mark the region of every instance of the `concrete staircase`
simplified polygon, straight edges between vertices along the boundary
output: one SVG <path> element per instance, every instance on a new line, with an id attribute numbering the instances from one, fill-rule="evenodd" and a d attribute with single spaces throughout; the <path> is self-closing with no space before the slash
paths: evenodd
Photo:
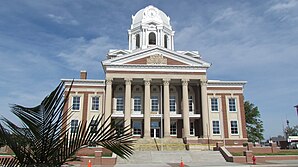
<path id="1" fill-rule="evenodd" d="M 135 151 L 166 151 L 181 150 L 185 150 L 185 145 L 183 144 L 183 140 L 180 138 L 159 138 L 155 139 L 151 138 L 145 139 L 146 138 L 142 138 L 137 140 L 134 146 Z"/>

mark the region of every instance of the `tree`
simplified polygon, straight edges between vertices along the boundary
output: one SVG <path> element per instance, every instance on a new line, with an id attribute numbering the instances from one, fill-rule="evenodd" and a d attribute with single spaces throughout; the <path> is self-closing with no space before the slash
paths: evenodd
<path id="1" fill-rule="evenodd" d="M 287 136 L 298 136 L 298 125 L 291 127 L 290 126 L 285 128 L 285 132 Z"/>
<path id="2" fill-rule="evenodd" d="M 75 131 L 70 131 L 70 124 L 71 112 L 64 112 L 65 106 L 69 96 L 69 92 L 64 98 L 65 89 L 63 83 L 60 83 L 54 91 L 49 96 L 45 97 L 41 104 L 33 108 L 29 108 L 18 105 L 13 105 L 11 108 L 11 112 L 19 118 L 23 126 L 18 126 L 4 117 L 2 121 L 6 126 L 6 128 L 0 123 L 0 139 L 6 142 L 6 144 L 15 152 L 15 157 L 11 158 L 0 158 L 0 166 L 19 166 L 23 167 L 32 166 L 36 167 L 43 166 L 61 166 L 66 162 L 74 159 L 75 152 L 91 143 L 91 145 L 95 143 L 108 149 L 115 153 L 122 158 L 128 158 L 133 152 L 132 143 L 133 145 L 132 135 L 129 127 L 124 127 L 120 134 L 117 132 L 117 125 L 109 123 L 103 119 L 103 115 L 91 119 L 92 124 L 87 125 L 86 121 L 81 121 Z M 120 121 L 119 124 L 124 123 Z"/>
<path id="3" fill-rule="evenodd" d="M 263 134 L 264 131 L 263 126 L 263 122 L 260 118 L 260 113 L 257 106 L 256 106 L 248 101 L 245 101 L 244 105 L 246 121 L 246 128 L 248 137 L 248 141 L 252 142 L 256 142 L 264 139 Z"/>

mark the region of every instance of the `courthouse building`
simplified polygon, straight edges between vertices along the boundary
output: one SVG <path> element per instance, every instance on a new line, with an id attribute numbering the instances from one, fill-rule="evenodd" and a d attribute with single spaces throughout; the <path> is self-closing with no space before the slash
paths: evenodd
<path id="1" fill-rule="evenodd" d="M 174 45 L 174 36 L 175 32 L 171 26 L 169 17 L 162 11 L 153 6 L 149 6 L 138 11 L 132 18 L 132 23 L 128 32 L 128 49 L 111 50 L 107 53 L 106 60 L 101 62 L 105 73 L 105 80 L 95 80 L 87 79 L 87 71 L 81 71 L 81 78 L 74 81 L 70 94 L 68 105 L 73 114 L 71 120 L 71 128 L 73 129 L 77 126 L 79 121 L 84 120 L 90 121 L 93 116 L 105 114 L 106 118 L 111 114 L 110 121 L 126 120 L 124 126 L 130 126 L 132 130 L 132 134 L 137 138 L 179 138 L 186 137 L 190 140 L 194 140 L 200 143 L 213 142 L 221 140 L 233 144 L 239 144 L 247 140 L 244 106 L 244 100 L 243 91 L 246 81 L 231 81 L 209 80 L 207 77 L 207 70 L 211 64 L 203 60 L 198 51 L 176 51 Z M 68 79 L 62 80 L 68 88 L 72 80 Z"/>

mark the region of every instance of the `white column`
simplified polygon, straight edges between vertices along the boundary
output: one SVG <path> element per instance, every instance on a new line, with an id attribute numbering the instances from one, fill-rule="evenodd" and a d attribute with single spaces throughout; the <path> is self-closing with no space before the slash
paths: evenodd
<path id="1" fill-rule="evenodd" d="M 144 49 L 146 44 L 145 41 L 145 33 L 146 35 L 145 30 L 144 28 L 142 31 L 142 49 Z"/>
<path id="2" fill-rule="evenodd" d="M 182 95 L 183 101 L 183 127 L 184 131 L 182 132 L 184 132 L 183 137 L 189 137 L 190 135 L 190 130 L 189 113 L 189 107 L 188 86 L 188 81 L 189 81 L 188 79 L 184 79 L 183 81 L 182 79 L 182 89 L 183 97 Z"/>
<path id="3" fill-rule="evenodd" d="M 150 136 L 150 114 L 151 112 L 150 107 L 151 103 L 150 96 L 150 81 L 152 80 L 148 79 L 145 79 L 144 81 L 145 87 L 144 110 L 144 138 L 149 138 Z"/>
<path id="4" fill-rule="evenodd" d="M 112 113 L 111 108 L 112 110 L 112 79 L 110 78 L 106 78 L 106 98 L 105 103 L 106 101 L 105 106 L 105 120 L 109 119 L 108 120 L 107 123 L 109 124 L 111 122 L 111 118 L 108 119 L 108 118 Z"/>
<path id="5" fill-rule="evenodd" d="M 169 85 L 170 79 L 165 79 L 163 80 L 164 90 L 164 137 L 170 137 L 170 114 L 169 99 L 170 101 L 169 95 L 170 97 L 169 89 Z"/>
<path id="6" fill-rule="evenodd" d="M 161 31 L 161 46 L 164 47 L 165 47 L 164 44 L 164 34 L 162 30 Z"/>
<path id="7" fill-rule="evenodd" d="M 160 37 L 159 39 L 160 32 L 159 34 L 159 29 L 157 28 L 156 41 L 156 45 L 159 45 L 159 41 Z"/>
<path id="8" fill-rule="evenodd" d="M 124 117 L 125 123 L 125 127 L 127 127 L 127 126 L 131 127 L 131 79 L 129 78 L 127 79 L 125 79 L 125 110 Z"/>
<path id="9" fill-rule="evenodd" d="M 203 137 L 206 138 L 208 137 L 208 134 L 211 134 L 207 131 L 211 128 L 209 128 L 209 123 L 208 119 L 209 120 L 208 108 L 207 91 L 207 81 L 205 80 L 201 80 L 201 93 L 202 109 L 202 116 L 203 120 L 202 118 L 203 124 Z"/>
<path id="10" fill-rule="evenodd" d="M 171 49 L 174 50 L 174 38 L 172 34 L 171 39 Z"/>

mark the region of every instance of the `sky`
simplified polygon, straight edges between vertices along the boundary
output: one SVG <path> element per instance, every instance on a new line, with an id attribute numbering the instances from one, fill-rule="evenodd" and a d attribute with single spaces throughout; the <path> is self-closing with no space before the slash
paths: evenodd
<path id="1" fill-rule="evenodd" d="M 231 80 L 242 80 L 247 81 L 245 88 L 245 100 L 248 100 L 258 106 L 265 129 L 265 138 L 281 135 L 288 119 L 291 127 L 298 124 L 298 118 L 294 106 L 298 104 L 298 0 L 249 0 L 187 0 L 183 1 L 177 0 L 111 0 L 107 1 L 99 0 L 50 0 L 31 0 L 25 1 L 17 0 L 1 1 L 0 11 L 0 114 L 10 119 L 15 119 L 10 112 L 10 104 L 20 104 L 26 106 L 35 106 L 58 85 L 62 78 L 70 79 L 79 77 L 80 70 L 87 70 L 89 79 L 104 79 L 105 77 L 100 61 L 105 60 L 108 49 L 128 49 L 128 36 L 127 31 L 130 27 L 131 17 L 139 10 L 149 5 L 153 5 L 166 13 L 171 19 L 171 24 L 175 34 L 175 50 L 197 50 L 204 60 L 213 64 L 208 70 L 208 79 Z"/>

